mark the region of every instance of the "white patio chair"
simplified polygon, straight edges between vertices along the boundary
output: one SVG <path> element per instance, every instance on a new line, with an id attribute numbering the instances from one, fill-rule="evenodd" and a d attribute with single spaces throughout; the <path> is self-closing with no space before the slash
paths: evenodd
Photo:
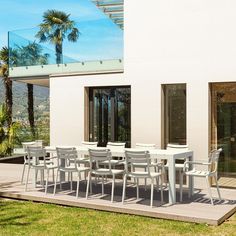
<path id="1" fill-rule="evenodd" d="M 186 161 L 184 164 L 184 173 L 188 176 L 198 177 L 202 177 L 206 179 L 206 182 L 208 190 L 209 195 L 211 200 L 211 204 L 214 205 L 213 199 L 212 197 L 211 188 L 209 180 L 211 177 L 215 179 L 218 194 L 219 198 L 220 201 L 221 199 L 217 176 L 218 170 L 217 172 L 218 166 L 218 162 L 220 154 L 222 150 L 220 147 L 220 149 L 211 151 L 209 155 L 208 162 L 202 162 L 190 161 Z M 208 167 L 207 170 L 201 170 L 195 169 L 195 166 L 193 169 L 189 170 L 189 165 L 198 166 L 204 166 Z M 181 192 L 182 190 L 182 185 L 181 187 Z"/>
<path id="2" fill-rule="evenodd" d="M 99 142 L 94 142 L 84 141 L 82 143 L 81 141 L 81 145 L 84 147 L 89 148 L 96 148 L 98 143 Z M 91 163 L 89 161 L 89 156 L 85 155 L 82 154 L 80 158 L 78 159 L 78 163 L 81 164 L 87 164 Z"/>
<path id="3" fill-rule="evenodd" d="M 146 151 L 148 151 L 156 149 L 156 145 L 154 144 L 140 143 L 136 143 L 135 148 Z M 164 164 L 161 160 L 159 161 L 155 160 L 154 162 L 152 159 L 151 164 L 151 166 L 154 167 L 156 173 L 160 167 L 162 172 L 162 177 L 164 178 L 165 171 Z M 147 166 L 137 165 L 138 168 L 144 168 L 146 172 L 147 170 Z M 145 189 L 146 191 L 146 187 L 147 181 L 145 178 Z"/>
<path id="4" fill-rule="evenodd" d="M 114 196 L 115 179 L 116 175 L 120 175 L 124 173 L 124 170 L 112 169 L 111 159 L 112 161 L 112 159 L 110 150 L 109 150 L 105 148 L 103 149 L 89 149 L 90 165 L 90 170 L 88 175 L 88 179 L 86 193 L 86 197 L 88 200 L 89 185 L 90 187 L 90 191 L 92 194 L 92 178 L 91 180 L 92 175 L 96 175 L 94 176 L 97 177 L 101 176 L 102 178 L 102 195 L 104 195 L 104 177 L 111 176 L 112 176 L 112 185 L 111 198 L 111 202 L 113 202 Z M 105 163 L 103 162 L 107 163 L 108 168 L 103 168 L 101 167 L 101 163 Z"/>
<path id="5" fill-rule="evenodd" d="M 46 154 L 45 150 L 41 147 L 33 146 L 27 146 L 26 148 L 27 156 L 26 160 L 28 168 L 27 175 L 27 177 L 25 185 L 25 191 L 27 191 L 27 187 L 28 183 L 30 170 L 33 169 L 36 171 L 35 175 L 35 181 L 37 181 L 37 172 L 40 171 L 41 179 L 41 183 L 44 188 L 44 171 L 46 168 Z M 43 158 L 43 160 L 40 160 L 40 158 Z"/>
<path id="6" fill-rule="evenodd" d="M 83 141 L 81 142 L 82 146 L 85 146 L 89 148 L 97 147 L 98 143 L 99 142 L 97 142 Z"/>
<path id="7" fill-rule="evenodd" d="M 87 155 L 82 154 L 79 156 L 79 160 L 78 158 L 77 162 L 80 167 L 81 164 L 85 166 L 89 166 L 90 161 L 89 160 L 89 156 Z M 89 148 L 96 148 L 98 144 L 98 142 L 83 141 L 82 143 L 81 141 L 81 145 L 84 147 Z M 87 176 L 85 172 L 85 180 L 87 180 Z"/>
<path id="8" fill-rule="evenodd" d="M 22 175 L 21 180 L 21 184 L 23 184 L 23 183 L 25 172 L 26 167 L 29 165 L 30 160 L 28 159 L 27 152 L 27 147 L 42 147 L 43 145 L 42 140 L 40 140 L 42 142 L 38 142 L 40 141 L 38 140 L 30 142 L 22 142 L 22 144 L 24 155 L 24 161 Z"/>
<path id="9" fill-rule="evenodd" d="M 35 182 L 37 179 L 37 172 L 40 171 L 41 179 L 41 183 L 44 188 L 44 170 L 48 171 L 47 172 L 46 181 L 45 194 L 47 194 L 48 183 L 50 171 L 51 169 L 53 173 L 53 182 L 54 180 L 54 169 L 58 168 L 57 167 L 50 158 L 51 157 L 47 157 L 46 154 L 45 150 L 41 147 L 35 146 L 28 146 L 27 149 L 28 170 L 26 183 L 25 187 L 25 191 L 27 191 L 28 180 L 29 176 L 30 169 L 34 169 L 36 171 Z M 42 160 L 39 159 L 41 158 Z"/>
<path id="10" fill-rule="evenodd" d="M 184 162 L 182 163 L 175 163 L 175 169 L 179 174 L 179 180 L 180 196 L 180 202 L 182 202 L 182 193 L 181 189 L 183 185 L 183 174 Z M 170 150 L 180 150 L 187 151 L 188 149 L 188 145 L 183 145 L 171 144 L 167 144 L 167 148 L 165 149 Z M 168 166 L 168 161 L 165 165 L 165 169 L 169 170 L 168 169 L 169 165 Z M 167 176 L 165 173 L 166 182 L 165 180 L 166 184 L 167 186 Z M 182 160 L 185 161 L 185 159 Z"/>
<path id="11" fill-rule="evenodd" d="M 151 172 L 151 160 L 150 155 L 148 151 L 138 150 L 133 149 L 133 150 L 130 149 L 125 151 L 125 171 L 123 187 L 122 201 L 123 205 L 124 203 L 126 188 L 127 177 L 131 177 L 136 179 L 137 195 L 137 200 L 139 197 L 139 179 L 141 178 L 145 179 L 150 178 L 151 180 L 151 196 L 150 205 L 152 208 L 153 204 L 153 196 L 154 184 L 154 180 L 155 178 L 158 184 L 158 179 L 161 175 L 161 173 L 157 172 Z M 135 167 L 140 165 L 144 165 L 147 166 L 146 171 L 136 171 Z M 162 178 L 161 181 L 161 202 L 163 202 L 163 197 Z"/>
<path id="12" fill-rule="evenodd" d="M 114 142 L 108 142 L 106 146 L 106 148 L 110 150 L 110 151 L 114 153 L 117 152 L 124 152 L 126 143 Z M 124 157 L 114 156 L 113 154 L 111 161 L 111 166 L 113 167 L 115 166 L 124 164 Z M 114 159 L 114 157 L 116 158 L 118 159 Z M 104 163 L 106 163 L 105 161 Z"/>
<path id="13" fill-rule="evenodd" d="M 68 173 L 69 176 L 70 174 L 70 189 L 72 192 L 73 174 L 74 173 L 78 173 L 77 182 L 76 196 L 78 199 L 79 187 L 79 183 L 81 179 L 81 172 L 85 172 L 90 170 L 89 169 L 88 167 L 82 167 L 78 166 L 77 161 L 78 157 L 76 148 L 57 148 L 59 147 L 56 148 L 57 154 L 57 165 L 58 165 L 55 183 L 54 186 L 54 196 L 56 192 L 57 180 L 58 182 L 58 176 L 60 173 L 61 172 Z M 61 188 L 61 178 L 59 178 L 60 180 L 60 190 Z"/>

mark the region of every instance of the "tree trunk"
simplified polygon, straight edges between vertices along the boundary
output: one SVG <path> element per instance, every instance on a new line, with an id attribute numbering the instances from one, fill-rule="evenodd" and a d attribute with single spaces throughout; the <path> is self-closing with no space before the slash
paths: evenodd
<path id="1" fill-rule="evenodd" d="M 63 62 L 62 47 L 62 43 L 57 44 L 55 45 L 56 57 L 56 63 L 58 64 L 62 64 Z"/>
<path id="2" fill-rule="evenodd" d="M 33 89 L 33 85 L 31 84 L 27 84 L 28 94 L 28 118 L 31 130 L 31 132 L 34 139 L 35 137 L 35 131 L 34 110 L 34 100 Z"/>
<path id="3" fill-rule="evenodd" d="M 5 77 L 4 79 L 5 91 L 5 100 L 7 113 L 8 119 L 7 124 L 8 122 L 8 127 L 10 127 L 12 122 L 12 108 L 13 104 L 12 91 L 12 82 L 10 78 L 9 77 Z"/>

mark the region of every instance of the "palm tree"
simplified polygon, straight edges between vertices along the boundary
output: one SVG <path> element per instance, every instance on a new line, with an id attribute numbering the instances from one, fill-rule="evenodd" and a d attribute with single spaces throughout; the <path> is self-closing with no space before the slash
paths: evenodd
<path id="1" fill-rule="evenodd" d="M 4 77 L 3 78 L 3 82 L 5 87 L 5 99 L 6 109 L 8 120 L 8 126 L 9 128 L 12 122 L 12 108 L 13 104 L 12 91 L 12 82 L 8 75 L 9 52 L 8 48 L 6 47 L 2 47 L 2 48 L 0 51 L 0 76 Z"/>
<path id="2" fill-rule="evenodd" d="M 35 140 L 35 128 L 34 111 L 34 100 L 33 89 L 33 85 L 31 84 L 27 84 L 28 96 L 28 118 L 29 122 L 32 135 Z"/>
<path id="3" fill-rule="evenodd" d="M 31 42 L 27 44 L 29 45 L 23 46 L 18 46 L 17 50 L 16 48 L 15 50 L 18 55 L 19 60 L 17 60 L 17 66 L 23 66 L 42 65 L 46 65 L 48 64 L 49 54 L 45 53 L 43 53 L 43 49 L 40 45 L 35 42 Z"/>
<path id="4" fill-rule="evenodd" d="M 18 58 L 13 61 L 14 65 L 21 66 L 40 65 L 44 65 L 48 64 L 48 60 L 49 56 L 47 53 L 43 53 L 43 49 L 40 45 L 35 42 L 32 42 L 25 46 L 18 46 L 18 47 L 11 51 L 11 55 L 17 55 L 13 58 Z M 32 84 L 27 84 L 28 98 L 28 118 L 30 126 L 31 132 L 34 139 L 35 137 L 35 129 L 34 108 L 34 89 Z"/>
<path id="5" fill-rule="evenodd" d="M 42 42 L 49 42 L 55 45 L 56 59 L 56 63 L 58 64 L 62 64 L 63 62 L 63 57 L 62 59 L 63 51 L 63 40 L 67 37 L 68 41 L 75 42 L 78 40 L 79 36 L 79 30 L 76 26 L 74 21 L 70 20 L 70 14 L 67 14 L 61 11 L 53 10 L 47 10 L 43 15 L 43 21 L 44 22 L 39 25 L 40 29 L 36 35 L 36 39 L 37 38 Z"/>
<path id="6" fill-rule="evenodd" d="M 19 130 L 20 126 L 21 125 L 17 122 L 13 122 L 9 127 L 8 124 L 9 121 L 8 114 L 5 104 L 1 105 L 0 106 L 0 157 L 2 157 L 7 156 L 12 154 L 13 146 L 14 148 L 14 143 L 17 137 L 16 135 Z"/>

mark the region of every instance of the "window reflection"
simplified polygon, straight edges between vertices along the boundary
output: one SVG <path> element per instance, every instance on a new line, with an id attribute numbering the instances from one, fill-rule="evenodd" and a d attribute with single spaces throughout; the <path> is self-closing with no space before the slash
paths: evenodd
<path id="1" fill-rule="evenodd" d="M 164 141 L 165 147 L 168 143 L 177 144 L 186 144 L 186 85 L 184 84 L 171 84 L 169 85 L 163 85 L 164 99 L 164 124 L 165 128 L 164 133 Z"/>
<path id="2" fill-rule="evenodd" d="M 218 169 L 220 177 L 225 177 L 236 176 L 236 83 L 215 83 L 211 85 L 211 149 L 219 148 L 223 148 L 219 161 L 219 165 Z M 231 187 L 231 181 L 223 178 L 220 183 L 222 185 Z"/>
<path id="3" fill-rule="evenodd" d="M 91 141 L 98 141 L 100 146 L 105 146 L 108 141 L 115 141 L 126 142 L 126 146 L 130 147 L 131 134 L 130 133 L 130 125 L 131 119 L 130 114 L 131 94 L 130 87 L 101 87 L 99 88 L 90 88 L 89 92 L 90 100 L 90 138 Z"/>

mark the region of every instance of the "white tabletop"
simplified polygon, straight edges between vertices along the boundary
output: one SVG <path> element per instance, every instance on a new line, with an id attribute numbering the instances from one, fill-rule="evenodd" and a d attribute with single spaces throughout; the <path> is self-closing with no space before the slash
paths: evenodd
<path id="1" fill-rule="evenodd" d="M 151 149 L 153 150 L 149 150 L 149 152 L 152 158 L 157 158 L 166 159 L 173 158 L 174 155 L 175 157 L 175 159 L 182 159 L 187 157 L 193 155 L 193 152 L 190 150 L 176 150 L 158 149 Z M 58 146 L 57 147 L 62 148 L 76 148 L 77 151 L 82 154 L 88 154 L 88 152 L 89 148 L 85 146 Z M 124 150 L 112 150 L 111 148 L 111 152 L 113 156 L 124 156 L 125 154 L 125 149 Z M 45 150 L 48 152 L 56 152 L 56 147 L 57 146 L 47 146 L 46 145 Z M 129 150 L 141 150 L 143 149 L 127 148 L 126 149 Z M 96 147 L 92 149 L 103 149 L 106 147 Z"/>

